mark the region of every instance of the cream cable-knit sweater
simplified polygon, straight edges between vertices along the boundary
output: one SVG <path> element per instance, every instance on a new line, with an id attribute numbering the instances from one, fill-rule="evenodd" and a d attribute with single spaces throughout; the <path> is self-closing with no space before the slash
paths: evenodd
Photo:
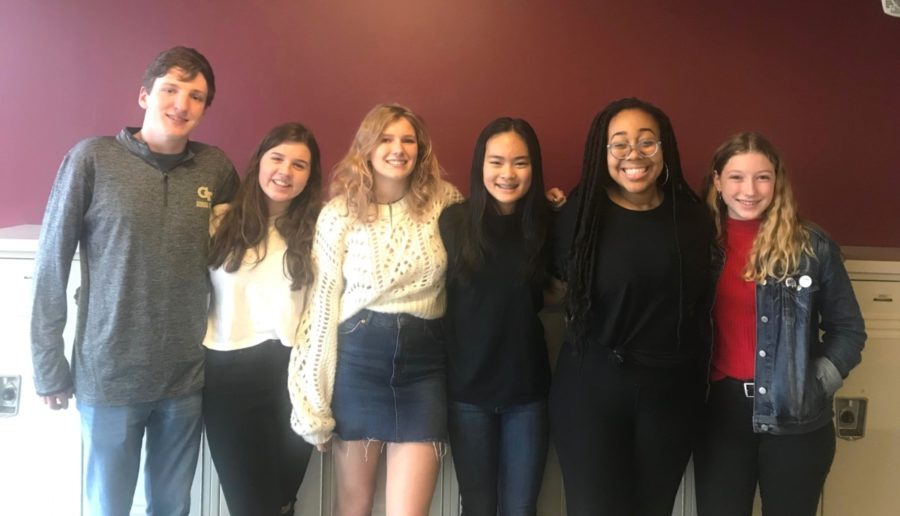
<path id="1" fill-rule="evenodd" d="M 338 325 L 363 309 L 386 313 L 408 313 L 424 319 L 433 319 L 443 316 L 446 303 L 444 285 L 447 257 L 438 229 L 438 217 L 445 207 L 461 201 L 462 197 L 454 185 L 441 181 L 429 208 L 420 221 L 413 219 L 404 199 L 389 205 L 378 205 L 378 218 L 365 224 L 347 213 L 345 197 L 336 197 L 324 207 L 318 219 L 312 253 L 316 272 L 308 311 L 301 326 L 301 335 L 291 354 L 288 387 L 293 406 L 291 423 L 294 430 L 312 444 L 322 444 L 330 438 L 335 424 L 330 406 L 336 369 Z"/>

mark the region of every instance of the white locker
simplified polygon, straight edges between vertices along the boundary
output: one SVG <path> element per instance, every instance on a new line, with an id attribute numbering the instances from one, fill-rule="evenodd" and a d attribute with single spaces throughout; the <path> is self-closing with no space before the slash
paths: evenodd
<path id="1" fill-rule="evenodd" d="M 0 515 L 79 516 L 89 513 L 82 497 L 83 477 L 83 456 L 80 435 L 80 422 L 74 398 L 66 410 L 50 411 L 36 394 L 32 377 L 33 372 L 30 350 L 30 319 L 32 304 L 32 277 L 40 227 L 34 224 L 0 229 L 0 327 L 5 338 L 0 346 L 0 396 L 10 397 L 11 378 L 19 378 L 16 399 L 0 402 L 0 496 Z M 71 269 L 68 288 L 69 300 L 67 324 L 64 334 L 67 358 L 71 358 L 76 312 L 74 294 L 80 283 L 79 259 L 76 251 Z M 209 468 L 208 452 L 203 451 L 192 488 L 192 503 L 191 516 L 201 516 L 203 468 Z M 146 513 L 142 474 L 138 479 L 131 515 L 138 516 Z M 17 404 L 17 413 L 2 411 Z"/>
<path id="2" fill-rule="evenodd" d="M 0 515 L 48 515 L 75 516 L 81 514 L 81 465 L 80 424 L 77 412 L 72 404 L 68 410 L 52 411 L 44 405 L 34 390 L 30 349 L 30 321 L 32 290 L 33 259 L 38 226 L 19 226 L 0 230 L 0 324 L 4 336 L 0 342 L 0 380 L 2 391 L 0 424 Z M 71 356 L 71 340 L 74 324 L 66 328 L 67 356 Z M 74 303 L 70 302 L 69 310 L 74 312 Z"/>
<path id="3" fill-rule="evenodd" d="M 840 516 L 854 514 L 870 516 L 891 516 L 896 514 L 900 503 L 900 402 L 900 292 L 900 250 L 868 249 L 845 249 L 852 259 L 846 262 L 865 321 L 868 337 L 860 365 L 851 372 L 844 385 L 836 394 L 836 424 L 838 436 L 835 459 L 824 489 L 822 500 L 822 516 Z M 859 400 L 866 404 L 864 417 L 860 412 Z"/>

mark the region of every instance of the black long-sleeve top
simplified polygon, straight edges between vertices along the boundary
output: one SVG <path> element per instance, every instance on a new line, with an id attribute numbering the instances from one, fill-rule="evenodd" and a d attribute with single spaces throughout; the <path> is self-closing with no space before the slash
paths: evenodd
<path id="1" fill-rule="evenodd" d="M 599 232 L 591 292 L 592 308 L 587 318 L 586 348 L 595 351 L 612 351 L 628 362 L 655 367 L 677 367 L 693 365 L 705 370 L 710 348 L 710 304 L 712 291 L 710 257 L 712 226 L 705 206 L 683 195 L 677 198 L 667 196 L 659 207 L 645 211 L 633 211 L 618 206 L 604 195 L 599 198 L 605 213 L 602 225 L 593 230 Z M 566 278 L 565 267 L 573 235 L 578 202 L 575 194 L 561 211 L 557 222 L 554 258 L 556 276 Z"/>
<path id="2" fill-rule="evenodd" d="M 543 326 L 537 314 L 543 308 L 543 288 L 538 279 L 530 277 L 526 248 L 518 214 L 508 215 L 485 214 L 485 233 L 491 244 L 485 255 L 484 264 L 467 276 L 457 272 L 463 239 L 470 236 L 466 233 L 467 202 L 445 209 L 439 221 L 441 235 L 448 254 L 447 305 L 445 323 L 448 334 L 448 387 L 450 400 L 482 406 L 493 406 L 526 403 L 545 398 L 549 392 L 550 368 Z"/>

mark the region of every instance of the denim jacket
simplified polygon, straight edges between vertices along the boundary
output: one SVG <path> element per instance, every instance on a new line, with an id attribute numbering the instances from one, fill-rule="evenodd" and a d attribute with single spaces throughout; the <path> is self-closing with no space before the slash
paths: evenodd
<path id="1" fill-rule="evenodd" d="M 832 398 L 852 368 L 859 363 L 866 338 L 863 319 L 837 245 L 816 226 L 806 225 L 815 259 L 803 254 L 798 271 L 781 282 L 772 278 L 756 284 L 756 353 L 755 357 L 753 427 L 756 433 L 793 434 L 809 432 L 828 424 L 833 417 Z M 715 271 L 720 273 L 724 264 L 724 252 L 717 248 L 714 258 Z"/>

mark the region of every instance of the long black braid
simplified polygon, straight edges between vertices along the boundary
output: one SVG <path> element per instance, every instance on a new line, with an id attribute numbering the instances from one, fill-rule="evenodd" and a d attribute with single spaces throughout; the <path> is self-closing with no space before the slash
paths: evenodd
<path id="1" fill-rule="evenodd" d="M 686 196 L 696 202 L 701 202 L 684 180 L 677 143 L 671 122 L 662 110 L 651 104 L 636 98 L 624 98 L 611 103 L 595 116 L 586 140 L 581 177 L 577 190 L 578 204 L 574 235 L 568 257 L 567 270 L 568 288 L 565 301 L 570 336 L 575 353 L 583 353 L 587 346 L 586 338 L 588 319 L 593 304 L 592 293 L 597 265 L 597 249 L 605 213 L 607 190 L 617 186 L 608 172 L 607 156 L 608 130 L 611 119 L 623 110 L 638 109 L 651 115 L 659 124 L 664 164 L 664 170 L 657 179 L 657 186 L 674 200 L 676 196 Z M 677 203 L 673 202 L 673 211 Z"/>

